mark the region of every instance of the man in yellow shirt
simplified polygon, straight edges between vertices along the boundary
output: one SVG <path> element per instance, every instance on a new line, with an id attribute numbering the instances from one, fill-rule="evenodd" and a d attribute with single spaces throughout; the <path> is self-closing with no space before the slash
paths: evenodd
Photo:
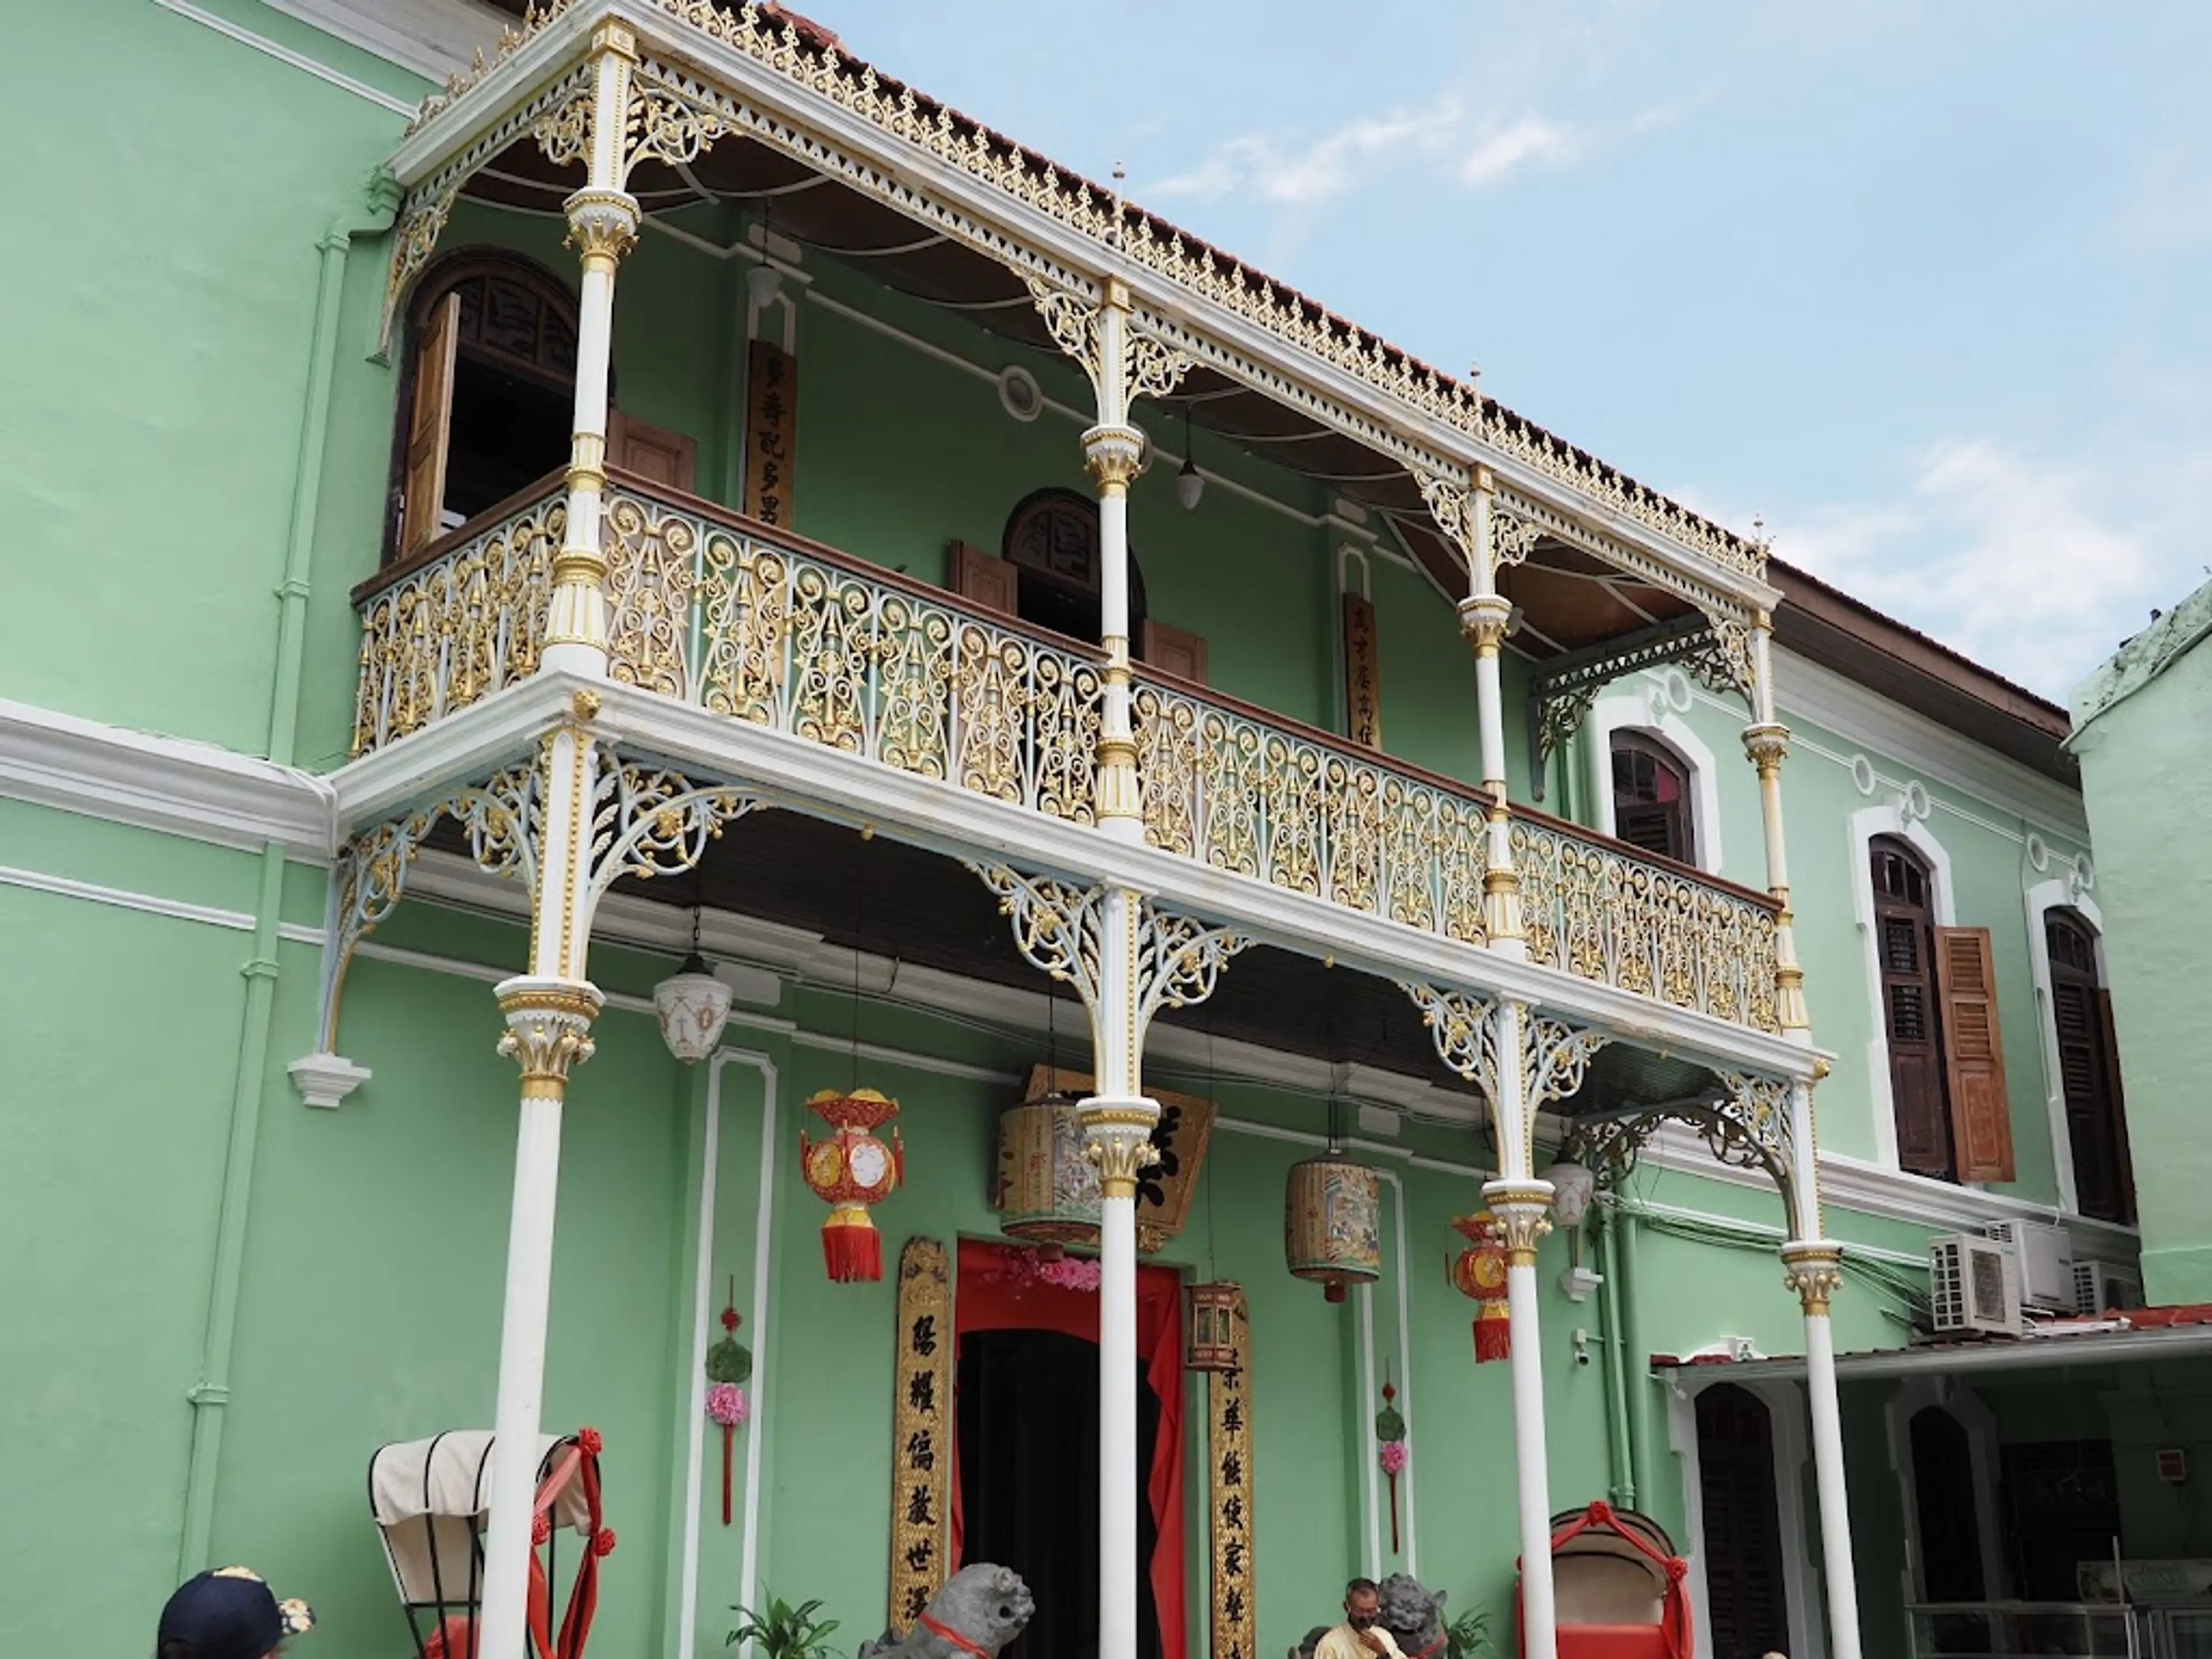
<path id="1" fill-rule="evenodd" d="M 1404 1659 L 1390 1632 L 1379 1621 L 1380 1598 L 1377 1585 L 1370 1579 L 1359 1577 L 1348 1583 L 1344 1602 L 1345 1621 L 1322 1636 L 1316 1648 L 1313 1659 Z"/>

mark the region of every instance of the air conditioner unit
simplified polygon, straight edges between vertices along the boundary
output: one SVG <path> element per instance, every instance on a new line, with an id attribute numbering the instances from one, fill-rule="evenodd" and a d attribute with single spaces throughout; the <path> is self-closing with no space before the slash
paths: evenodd
<path id="1" fill-rule="evenodd" d="M 2027 1307 L 2049 1311 L 2072 1313 L 2077 1306 L 2070 1236 L 2063 1227 L 2040 1222 L 2007 1220 L 1990 1224 L 1985 1229 L 1988 1237 L 2011 1246 L 2019 1261 L 2022 1300 Z"/>
<path id="2" fill-rule="evenodd" d="M 1939 1336 L 1972 1333 L 2019 1336 L 2022 1328 L 2020 1268 L 2017 1256 L 2008 1245 L 1972 1234 L 1942 1235 L 1929 1241 L 1932 1328 Z"/>
<path id="3" fill-rule="evenodd" d="M 2112 1263 L 2091 1261 L 2078 1261 L 2073 1266 L 2076 1313 L 2093 1317 L 2144 1305 L 2141 1274 L 2136 1269 Z"/>

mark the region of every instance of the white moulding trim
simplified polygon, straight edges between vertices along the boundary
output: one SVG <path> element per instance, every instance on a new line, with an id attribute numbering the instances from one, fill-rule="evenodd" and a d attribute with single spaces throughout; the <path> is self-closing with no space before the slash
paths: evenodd
<path id="1" fill-rule="evenodd" d="M 1722 870 L 1722 835 L 1717 763 L 1711 750 L 1668 702 L 1668 680 L 1656 675 L 1639 694 L 1616 690 L 1599 698 L 1584 722 L 1589 735 L 1587 774 L 1595 823 L 1608 835 L 1615 818 L 1610 743 L 1615 731 L 1642 732 L 1674 752 L 1689 773 L 1696 866 L 1717 877 Z"/>
<path id="2" fill-rule="evenodd" d="M 1886 1014 L 1871 871 L 1871 841 L 1886 836 L 1904 841 L 1923 856 L 1930 868 L 1933 920 L 1937 927 L 1954 927 L 1956 914 L 1952 863 L 1948 852 L 1901 798 L 1854 812 L 1847 823 L 1847 867 L 1866 982 L 1867 1012 L 1870 1031 L 1865 1061 L 1868 1100 L 1878 1160 L 1890 1170 L 1899 1169 L 1894 1103 L 1886 1030 Z"/>
<path id="3" fill-rule="evenodd" d="M 255 852 L 272 840 L 283 844 L 289 858 L 328 863 L 336 847 L 336 793 L 317 775 L 204 744 L 130 730 L 20 702 L 0 700 L 0 794 L 108 821 Z"/>
<path id="4" fill-rule="evenodd" d="M 371 1079 L 371 1071 L 343 1057 L 329 1053 L 313 1053 L 293 1062 L 286 1068 L 305 1106 L 322 1109 L 337 1109 L 359 1087 Z"/>

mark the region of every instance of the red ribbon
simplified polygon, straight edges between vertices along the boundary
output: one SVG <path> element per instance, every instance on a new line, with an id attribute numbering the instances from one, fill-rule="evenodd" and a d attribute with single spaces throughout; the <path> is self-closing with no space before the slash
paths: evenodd
<path id="1" fill-rule="evenodd" d="M 918 1622 L 924 1628 L 977 1659 L 993 1659 L 993 1656 L 985 1649 L 932 1618 L 925 1612 L 919 1616 Z"/>

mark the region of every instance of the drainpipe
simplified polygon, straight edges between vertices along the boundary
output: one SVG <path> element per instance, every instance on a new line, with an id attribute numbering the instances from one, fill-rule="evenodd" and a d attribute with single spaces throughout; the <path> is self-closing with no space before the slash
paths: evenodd
<path id="1" fill-rule="evenodd" d="M 1634 1510 L 1638 1492 L 1630 1426 L 1629 1383 L 1626 1370 L 1627 1338 L 1622 1322 L 1617 1269 L 1619 1255 L 1614 1232 L 1620 1219 L 1619 1211 L 1605 1211 L 1597 1233 L 1606 1333 L 1604 1379 L 1609 1437 L 1610 1498 L 1616 1509 Z"/>
<path id="2" fill-rule="evenodd" d="M 208 1565 L 262 1097 L 266 1085 L 277 966 L 276 950 L 285 862 L 284 844 L 270 840 L 262 848 L 252 952 L 240 970 L 246 982 L 220 1201 L 216 1246 L 199 1381 L 187 1396 L 194 1411 L 185 1488 L 179 1577 L 188 1577 Z M 387 174 L 371 179 L 363 207 L 337 217 L 317 244 L 319 264 L 311 357 L 282 580 L 276 590 L 280 611 L 267 738 L 268 758 L 286 767 L 294 764 L 315 522 L 321 483 L 346 258 L 355 236 L 380 234 L 391 228 L 399 194 Z"/>
<path id="3" fill-rule="evenodd" d="M 1620 1282 L 1617 1293 L 1608 1305 L 1621 1308 L 1620 1346 L 1626 1423 L 1627 1431 L 1630 1480 L 1648 1504 L 1654 1494 L 1650 1475 L 1649 1376 L 1648 1358 L 1642 1345 L 1637 1290 L 1637 1221 L 1634 1213 L 1625 1206 L 1616 1206 L 1608 1216 L 1608 1231 L 1617 1225 L 1619 1237 L 1608 1242 Z"/>

